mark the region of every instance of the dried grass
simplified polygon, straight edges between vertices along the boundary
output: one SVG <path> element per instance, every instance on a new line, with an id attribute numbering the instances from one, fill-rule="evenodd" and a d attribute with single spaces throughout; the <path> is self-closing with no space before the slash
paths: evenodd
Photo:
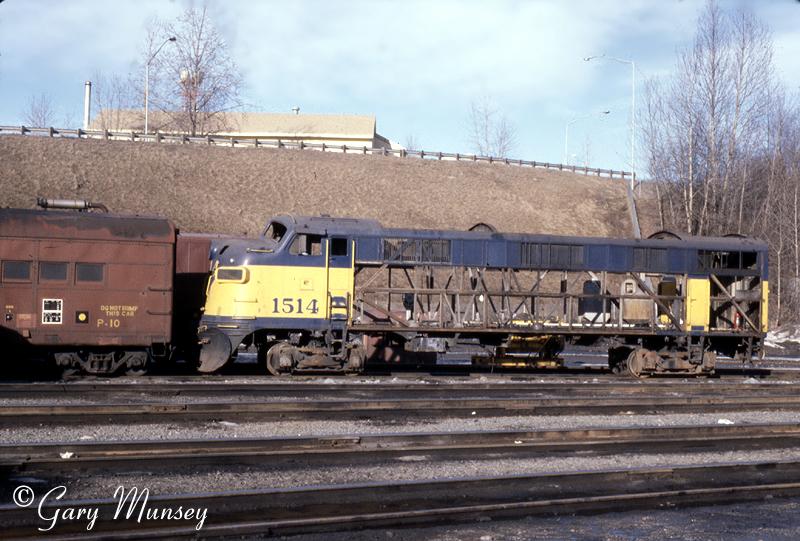
<path id="1" fill-rule="evenodd" d="M 0 206 L 33 207 L 36 196 L 85 199 L 105 203 L 112 211 L 169 216 L 182 230 L 256 235 L 268 217 L 281 212 L 376 218 L 385 226 L 465 229 L 478 222 L 489 222 L 502 231 L 597 236 L 630 237 L 632 231 L 623 181 L 538 169 L 510 166 L 336 154 L 307 151 L 232 148 L 163 144 L 0 136 Z"/>

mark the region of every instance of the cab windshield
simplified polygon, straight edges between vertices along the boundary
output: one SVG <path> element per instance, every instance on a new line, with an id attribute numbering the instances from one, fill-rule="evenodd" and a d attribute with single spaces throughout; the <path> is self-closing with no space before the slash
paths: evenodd
<path id="1" fill-rule="evenodd" d="M 279 243 L 284 236 L 287 228 L 282 224 L 278 222 L 271 222 L 267 227 L 264 233 L 264 237 L 272 240 Z"/>

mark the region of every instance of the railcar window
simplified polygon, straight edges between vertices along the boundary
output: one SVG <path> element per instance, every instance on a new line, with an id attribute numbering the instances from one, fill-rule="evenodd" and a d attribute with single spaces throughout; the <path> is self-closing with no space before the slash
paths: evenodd
<path id="1" fill-rule="evenodd" d="M 529 266 L 535 266 L 540 264 L 540 245 L 533 243 L 528 243 L 524 242 L 520 244 L 520 261 L 522 265 Z"/>
<path id="2" fill-rule="evenodd" d="M 416 242 L 410 239 L 404 238 L 387 238 L 383 240 L 384 259 L 401 261 L 406 262 L 412 262 L 416 261 Z"/>
<path id="3" fill-rule="evenodd" d="M 542 262 L 559 268 L 566 268 L 583 265 L 584 257 L 583 246 L 565 245 L 554 245 L 549 245 L 549 263 L 545 260 L 547 256 L 543 250 Z"/>
<path id="4" fill-rule="evenodd" d="M 396 238 L 385 238 L 383 241 L 384 259 L 406 262 L 435 263 L 447 263 L 451 262 L 451 241 L 447 239 L 418 239 Z"/>
<path id="5" fill-rule="evenodd" d="M 30 276 L 31 262 L 27 261 L 4 261 L 2 264 L 2 275 L 4 281 L 30 281 Z"/>
<path id="6" fill-rule="evenodd" d="M 667 250 L 659 248 L 633 248 L 633 254 L 634 258 L 633 265 L 634 270 L 649 271 L 665 271 L 667 268 Z"/>
<path id="7" fill-rule="evenodd" d="M 267 228 L 264 234 L 264 236 L 278 242 L 282 239 L 286 232 L 286 227 L 278 222 L 271 222 Z"/>
<path id="8" fill-rule="evenodd" d="M 758 258 L 756 252 L 741 252 L 741 268 L 746 269 L 756 269 L 757 267 Z"/>
<path id="9" fill-rule="evenodd" d="M 298 234 L 293 240 L 289 250 L 290 254 L 295 255 L 321 255 L 322 238 L 320 235 Z"/>
<path id="10" fill-rule="evenodd" d="M 667 267 L 667 250 L 658 248 L 649 248 L 649 264 L 650 270 L 657 271 L 666 271 Z"/>
<path id="11" fill-rule="evenodd" d="M 571 246 L 571 264 L 575 266 L 584 265 L 584 246 Z"/>
<path id="12" fill-rule="evenodd" d="M 331 256 L 346 256 L 348 243 L 347 239 L 343 238 L 331 238 Z"/>
<path id="13" fill-rule="evenodd" d="M 551 264 L 560 267 L 570 267 L 570 247 L 565 245 L 551 245 Z"/>
<path id="14" fill-rule="evenodd" d="M 421 262 L 443 263 L 447 263 L 451 261 L 451 250 L 450 241 L 445 239 L 423 239 L 421 242 Z"/>
<path id="15" fill-rule="evenodd" d="M 646 257 L 647 258 L 647 248 L 633 248 L 633 268 L 637 270 L 644 270 L 647 265 Z"/>
<path id="16" fill-rule="evenodd" d="M 68 263 L 64 262 L 40 262 L 39 267 L 39 281 L 66 281 L 67 279 Z"/>
<path id="17" fill-rule="evenodd" d="M 699 268 L 704 270 L 715 269 L 755 269 L 757 265 L 757 252 L 720 251 L 698 250 L 698 262 Z"/>
<path id="18" fill-rule="evenodd" d="M 76 263 L 76 282 L 103 282 L 103 264 L 89 263 Z"/>

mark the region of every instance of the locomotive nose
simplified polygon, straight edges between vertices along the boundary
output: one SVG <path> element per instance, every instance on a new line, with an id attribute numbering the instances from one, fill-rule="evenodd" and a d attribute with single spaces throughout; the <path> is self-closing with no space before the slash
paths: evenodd
<path id="1" fill-rule="evenodd" d="M 208 373 L 216 371 L 226 364 L 230 357 L 232 350 L 231 342 L 227 335 L 218 329 L 214 328 L 210 328 L 203 331 L 198 334 L 201 349 L 199 358 L 200 362 L 198 370 L 204 373 Z"/>

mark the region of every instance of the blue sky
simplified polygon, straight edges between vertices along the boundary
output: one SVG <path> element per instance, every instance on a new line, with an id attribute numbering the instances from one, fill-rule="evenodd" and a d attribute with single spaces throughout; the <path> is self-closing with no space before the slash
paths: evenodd
<path id="1" fill-rule="evenodd" d="M 591 166 L 629 169 L 630 67 L 610 61 L 583 62 L 583 56 L 604 54 L 637 61 L 637 91 L 647 77 L 670 73 L 676 50 L 690 43 L 702 0 L 620 1 L 352 1 L 302 1 L 208 0 L 211 17 L 228 42 L 231 54 L 244 73 L 243 99 L 253 110 L 287 112 L 297 104 L 306 113 L 348 113 L 376 115 L 379 133 L 402 144 L 411 134 L 424 149 L 470 153 L 467 131 L 470 102 L 487 95 L 516 126 L 518 142 L 512 156 L 560 163 L 564 152 L 564 126 L 570 119 L 611 109 L 611 114 L 580 119 L 570 126 L 570 153 L 579 164 L 588 156 Z M 77 126 L 82 116 L 83 82 L 97 72 L 124 74 L 132 70 L 141 53 L 147 21 L 154 16 L 171 19 L 193 2 L 177 0 L 6 0 L 0 3 L 0 124 L 19 124 L 31 95 L 49 93 L 58 111 L 56 124 Z M 800 82 L 800 3 L 795 0 L 720 1 L 724 9 L 746 5 L 773 29 L 775 48 L 775 62 L 788 88 L 796 90 Z"/>

